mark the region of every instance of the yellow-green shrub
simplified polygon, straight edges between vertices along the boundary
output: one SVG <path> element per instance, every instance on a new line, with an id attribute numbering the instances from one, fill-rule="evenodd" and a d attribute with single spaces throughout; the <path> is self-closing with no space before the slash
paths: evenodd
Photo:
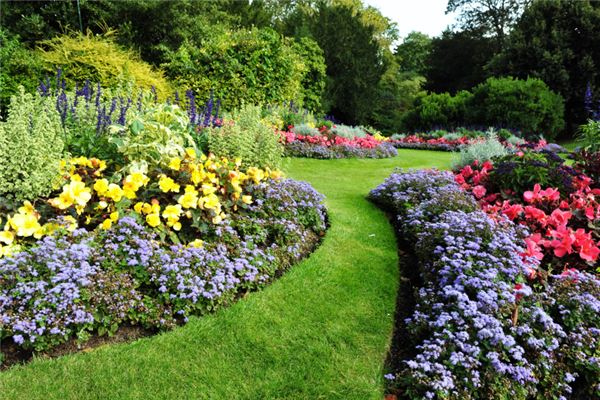
<path id="1" fill-rule="evenodd" d="M 170 96 L 173 92 L 172 88 L 161 72 L 154 69 L 148 64 L 143 61 L 132 51 L 122 48 L 111 40 L 111 31 L 102 36 L 94 35 L 89 32 L 85 34 L 71 34 L 59 36 L 52 39 L 40 42 L 40 54 L 48 72 L 54 73 L 57 68 L 61 68 L 66 79 L 72 83 L 85 81 L 98 82 L 105 87 L 125 86 L 132 83 L 139 87 L 146 89 L 155 88 L 159 99 L 163 100 Z"/>
<path id="2" fill-rule="evenodd" d="M 12 97 L 6 121 L 0 123 L 0 199 L 9 203 L 0 206 L 10 206 L 10 202 L 19 202 L 49 194 L 59 175 L 59 162 L 63 155 L 64 143 L 60 117 L 51 98 L 43 98 L 38 95 L 26 94 L 21 87 L 20 94 Z"/>

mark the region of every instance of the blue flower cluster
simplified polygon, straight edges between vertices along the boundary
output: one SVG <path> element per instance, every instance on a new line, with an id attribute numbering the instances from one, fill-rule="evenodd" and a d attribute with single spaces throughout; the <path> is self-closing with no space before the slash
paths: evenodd
<path id="1" fill-rule="evenodd" d="M 409 398 L 471 399 L 510 398 L 520 399 L 539 398 L 565 399 L 575 394 L 588 398 L 600 395 L 600 313 L 600 280 L 591 274 L 574 271 L 556 276 L 549 276 L 543 284 L 526 282 L 526 270 L 538 261 L 521 258 L 524 231 L 507 220 L 495 221 L 479 210 L 473 198 L 456 184 L 450 172 L 418 171 L 394 173 L 369 195 L 372 199 L 396 215 L 399 233 L 415 246 L 413 250 L 417 257 L 421 284 L 416 294 L 416 306 L 412 316 L 405 321 L 417 354 L 403 363 L 403 369 L 392 374 L 396 391 Z"/>
<path id="2" fill-rule="evenodd" d="M 244 292 L 261 287 L 310 251 L 326 228 L 326 213 L 322 196 L 306 183 L 289 180 L 258 184 L 254 189 L 254 203 L 247 209 L 237 213 L 203 237 L 204 244 L 201 248 L 179 245 L 165 246 L 154 232 L 131 216 L 122 217 L 110 230 L 91 232 L 77 230 L 71 233 L 64 231 L 45 238 L 30 249 L 0 260 L 0 339 L 12 338 L 13 343 L 23 348 L 44 351 L 75 337 L 83 340 L 93 334 L 110 334 L 125 324 L 139 325 L 149 329 L 164 329 L 186 322 L 191 315 L 201 315 L 232 302 Z"/>
<path id="3" fill-rule="evenodd" d="M 285 149 L 286 155 L 290 157 L 301 157 L 306 158 L 329 159 L 354 158 L 375 158 L 373 159 L 394 157 L 398 154 L 396 148 L 392 144 L 384 142 L 374 148 L 363 148 L 355 146 L 345 145 L 340 145 L 326 146 L 317 144 L 313 144 L 299 141 L 295 141 L 290 143 L 286 144 Z"/>

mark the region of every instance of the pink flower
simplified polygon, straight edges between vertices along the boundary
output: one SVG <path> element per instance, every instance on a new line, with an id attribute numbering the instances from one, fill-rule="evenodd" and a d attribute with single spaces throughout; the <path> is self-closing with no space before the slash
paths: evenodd
<path id="1" fill-rule="evenodd" d="M 475 196 L 477 199 L 481 199 L 486 194 L 486 190 L 484 186 L 479 185 L 474 187 L 473 187 L 472 191 Z"/>

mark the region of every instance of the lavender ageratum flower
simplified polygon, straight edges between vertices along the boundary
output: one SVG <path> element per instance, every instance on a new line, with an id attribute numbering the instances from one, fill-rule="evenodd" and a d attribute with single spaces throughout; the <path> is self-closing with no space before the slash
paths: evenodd
<path id="1" fill-rule="evenodd" d="M 231 214 L 225 221 L 203 236 L 204 248 L 193 248 L 180 245 L 166 246 L 148 227 L 125 215 L 110 229 L 91 232 L 77 230 L 68 235 L 64 233 L 46 237 L 25 251 L 0 259 L 0 307 L 1 339 L 10 337 L 17 345 L 38 350 L 45 350 L 75 336 L 78 331 L 108 332 L 125 323 L 140 324 L 148 328 L 165 329 L 187 321 L 190 315 L 202 315 L 219 306 L 229 303 L 242 293 L 259 288 L 305 254 L 307 245 L 326 228 L 326 213 L 322 196 L 306 183 L 289 180 L 275 181 L 270 180 L 250 188 L 255 201 L 247 208 Z"/>
<path id="2" fill-rule="evenodd" d="M 424 284 L 418 291 L 416 309 L 406 322 L 417 348 L 416 356 L 405 361 L 405 367 L 396 373 L 397 379 L 407 392 L 426 398 L 430 392 L 445 398 L 482 398 L 506 396 L 525 399 L 536 393 L 552 393 L 553 398 L 569 397 L 574 376 L 586 376 L 585 380 L 579 381 L 580 389 L 591 397 L 598 394 L 593 382 L 598 380 L 597 354 L 600 348 L 599 332 L 600 282 L 595 276 L 582 273 L 550 277 L 546 291 L 536 292 L 527 284 L 515 285 L 523 276 L 525 265 L 520 255 L 525 231 L 506 220 L 494 221 L 477 208 L 471 196 L 460 189 L 450 173 L 434 171 L 395 172 L 382 185 L 371 191 L 369 198 L 396 214 L 400 232 L 411 240 L 419 261 L 419 273 Z"/>
<path id="3" fill-rule="evenodd" d="M 339 145 L 327 146 L 297 141 L 285 144 L 285 151 L 287 156 L 292 157 L 298 157 L 324 159 L 359 158 L 385 158 L 397 156 L 397 150 L 393 145 L 385 142 L 374 148 L 363 148 L 355 146 L 345 145 Z"/>

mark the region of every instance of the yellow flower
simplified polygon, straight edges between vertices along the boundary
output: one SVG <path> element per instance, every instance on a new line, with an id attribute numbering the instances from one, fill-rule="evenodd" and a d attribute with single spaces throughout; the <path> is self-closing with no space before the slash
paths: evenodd
<path id="1" fill-rule="evenodd" d="M 113 221 L 110 219 L 105 219 L 100 226 L 101 226 L 102 229 L 107 230 L 111 228 Z"/>
<path id="2" fill-rule="evenodd" d="M 169 191 L 177 193 L 180 189 L 180 185 L 176 183 L 173 179 L 165 175 L 161 175 L 159 179 L 159 186 L 161 190 L 165 193 L 169 192 Z"/>
<path id="3" fill-rule="evenodd" d="M 185 194 L 179 197 L 178 202 L 183 208 L 196 208 L 198 200 L 198 193 L 192 185 L 187 185 L 185 190 Z"/>
<path id="4" fill-rule="evenodd" d="M 0 233 L 0 242 L 2 242 L 8 245 L 12 244 L 14 240 L 14 233 L 10 231 L 3 231 L 1 232 Z"/>
<path id="5" fill-rule="evenodd" d="M 189 247 L 200 248 L 202 248 L 204 243 L 203 241 L 199 239 L 195 239 L 195 240 L 189 243 Z"/>
<path id="6" fill-rule="evenodd" d="M 64 222 L 69 224 L 66 227 L 68 231 L 73 232 L 78 226 L 77 221 L 74 217 L 70 216 L 64 216 L 63 219 Z"/>
<path id="7" fill-rule="evenodd" d="M 221 223 L 223 218 L 222 217 L 221 215 L 218 215 L 212 218 L 212 223 L 216 225 Z"/>
<path id="8" fill-rule="evenodd" d="M 133 172 L 124 179 L 123 187 L 123 191 L 126 198 L 131 199 L 136 199 L 136 193 L 140 187 L 145 186 L 149 182 L 149 178 L 144 174 L 140 172 Z"/>
<path id="9" fill-rule="evenodd" d="M 31 214 L 35 215 L 38 213 L 37 212 L 33 205 L 28 201 L 24 201 L 23 206 L 18 209 L 19 212 L 25 214 Z"/>
<path id="10" fill-rule="evenodd" d="M 201 183 L 205 177 L 204 171 L 202 170 L 202 166 L 198 167 L 194 165 L 194 166 L 191 167 L 191 181 L 195 184 L 193 185 L 197 185 Z"/>
<path id="11" fill-rule="evenodd" d="M 243 195 L 242 198 L 242 202 L 246 204 L 251 204 L 252 202 L 252 197 L 249 195 Z"/>
<path id="12" fill-rule="evenodd" d="M 87 215 L 89 216 L 86 216 L 85 224 L 88 225 L 90 224 L 92 220 L 91 216 Z"/>
<path id="13" fill-rule="evenodd" d="M 277 180 L 281 178 L 283 175 L 283 173 L 281 171 L 277 170 L 268 170 L 268 173 L 271 179 Z"/>
<path id="14" fill-rule="evenodd" d="M 148 203 L 144 203 L 142 208 L 142 212 L 145 214 L 148 214 L 152 212 L 152 205 Z"/>
<path id="15" fill-rule="evenodd" d="M 107 179 L 100 179 L 95 182 L 93 186 L 94 190 L 98 193 L 99 196 L 104 196 L 104 195 L 108 190 L 109 184 Z"/>
<path id="16" fill-rule="evenodd" d="M 169 164 L 169 168 L 178 171 L 180 170 L 181 159 L 177 158 L 172 158 Z"/>
<path id="17" fill-rule="evenodd" d="M 177 221 L 182 213 L 182 206 L 178 204 L 176 205 L 169 205 L 165 207 L 163 212 L 162 215 L 164 219 L 172 220 Z"/>
<path id="18" fill-rule="evenodd" d="M 109 217 L 111 221 L 116 222 L 117 222 L 119 217 L 119 213 L 120 212 L 116 211 L 112 213 L 111 213 Z"/>
<path id="19" fill-rule="evenodd" d="M 122 198 L 124 194 L 124 191 L 117 185 L 113 183 L 111 183 L 108 187 L 108 189 L 105 196 L 110 198 L 115 202 L 119 202 Z"/>
<path id="20" fill-rule="evenodd" d="M 214 194 L 209 195 L 202 198 L 202 207 L 206 209 L 215 209 L 220 206 L 219 198 Z"/>
<path id="21" fill-rule="evenodd" d="M 98 209 L 102 210 L 108 207 L 108 203 L 105 201 L 100 201 L 96 207 Z"/>
<path id="22" fill-rule="evenodd" d="M 247 171 L 248 176 L 257 184 L 262 180 L 265 178 L 264 171 L 255 167 L 249 167 Z"/>
<path id="23" fill-rule="evenodd" d="M 153 213 L 146 216 L 146 222 L 152 227 L 156 227 L 160 225 L 161 223 L 160 219 L 160 215 L 157 213 Z"/>
<path id="24" fill-rule="evenodd" d="M 205 196 L 215 193 L 217 190 L 217 188 L 211 185 L 207 184 L 203 184 L 202 187 L 202 191 Z"/>
<path id="25" fill-rule="evenodd" d="M 8 221 L 10 225 L 16 232 L 17 236 L 27 237 L 35 235 L 39 231 L 42 229 L 37 219 L 34 215 L 30 214 L 16 214 Z"/>
<path id="26" fill-rule="evenodd" d="M 82 180 L 82 179 L 80 175 L 78 174 L 71 174 L 70 179 L 72 180 L 70 181 L 81 182 Z"/>
<path id="27" fill-rule="evenodd" d="M 74 203 L 81 206 L 85 206 L 92 196 L 90 188 L 86 187 L 83 182 L 76 181 L 72 182 L 68 185 L 68 191 L 70 198 L 72 198 Z"/>
<path id="28" fill-rule="evenodd" d="M 59 196 L 58 198 L 50 199 L 49 198 L 48 203 L 52 205 L 54 207 L 63 210 L 68 208 L 73 204 L 73 200 L 70 196 L 68 192 L 62 192 Z"/>
<path id="29" fill-rule="evenodd" d="M 185 150 L 186 154 L 190 159 L 195 160 L 197 157 L 196 151 L 192 148 L 186 148 Z"/>
<path id="30" fill-rule="evenodd" d="M 142 207 L 143 209 L 144 203 L 142 202 L 137 202 L 134 206 L 134 211 L 139 214 L 142 212 Z"/>
<path id="31" fill-rule="evenodd" d="M 180 231 L 182 227 L 181 223 L 179 222 L 174 222 L 176 223 L 172 224 L 172 228 L 176 231 Z"/>

